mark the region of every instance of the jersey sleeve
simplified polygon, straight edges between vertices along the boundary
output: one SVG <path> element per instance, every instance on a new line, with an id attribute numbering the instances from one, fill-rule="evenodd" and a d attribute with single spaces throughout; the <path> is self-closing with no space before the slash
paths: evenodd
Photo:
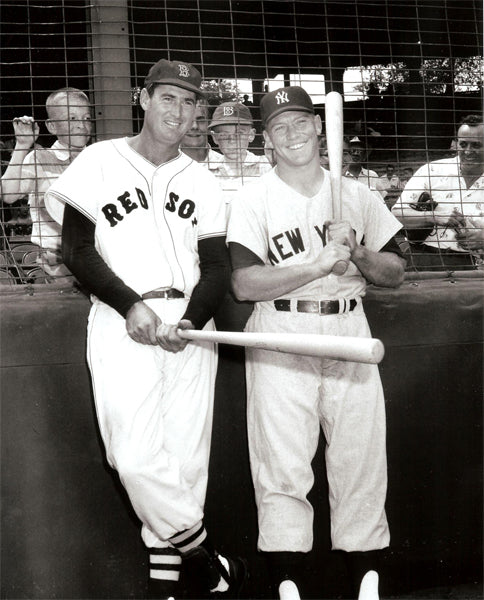
<path id="1" fill-rule="evenodd" d="M 205 169 L 200 167 L 200 171 L 197 176 L 199 179 L 199 184 L 202 190 L 203 196 L 203 202 L 202 209 L 200 213 L 200 222 L 198 225 L 198 239 L 202 240 L 221 236 L 225 237 L 227 230 L 227 225 L 226 206 L 223 200 L 222 192 L 216 178 L 212 173 Z"/>
<path id="2" fill-rule="evenodd" d="M 395 235 L 402 228 L 401 224 L 385 205 L 370 191 L 363 186 L 364 190 L 360 190 L 362 204 L 361 211 L 364 216 L 363 231 L 365 247 L 376 252 L 380 251 Z"/>
<path id="3" fill-rule="evenodd" d="M 236 198 L 232 201 L 227 233 L 227 243 L 233 242 L 242 245 L 260 258 L 263 263 L 267 263 L 268 253 L 267 234 L 264 224 L 265 220 L 264 211 L 264 187 L 258 182 L 244 187 Z"/>
<path id="4" fill-rule="evenodd" d="M 37 159 L 36 151 L 35 150 L 26 155 L 22 164 L 21 175 L 19 189 L 19 193 L 24 195 L 38 191 L 35 189 L 36 183 L 36 179 L 41 177 L 43 170 Z"/>
<path id="5" fill-rule="evenodd" d="M 48 206 L 52 199 L 69 204 L 90 220 L 95 223 L 97 218 L 97 207 L 98 187 L 101 180 L 101 157 L 97 155 L 99 150 L 96 144 L 84 149 L 52 185 L 46 193 L 46 202 Z"/>

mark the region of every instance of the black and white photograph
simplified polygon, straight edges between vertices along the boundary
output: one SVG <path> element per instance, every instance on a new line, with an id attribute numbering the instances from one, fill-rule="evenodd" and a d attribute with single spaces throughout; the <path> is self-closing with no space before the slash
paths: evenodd
<path id="1" fill-rule="evenodd" d="M 0 401 L 0 600 L 479 600 L 483 599 L 484 142 L 483 0 L 0 0 Z"/>

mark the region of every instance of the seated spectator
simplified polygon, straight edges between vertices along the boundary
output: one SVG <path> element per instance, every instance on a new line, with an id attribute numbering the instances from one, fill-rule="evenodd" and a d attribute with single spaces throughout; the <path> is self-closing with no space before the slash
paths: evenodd
<path id="1" fill-rule="evenodd" d="M 212 162 L 218 163 L 222 159 L 221 155 L 212 149 L 208 141 L 209 106 L 206 99 L 198 99 L 197 104 L 194 121 L 191 128 L 183 138 L 180 145 L 180 149 L 194 160 L 201 163 L 207 163 L 207 165 Z"/>
<path id="2" fill-rule="evenodd" d="M 383 187 L 385 192 L 384 199 L 389 209 L 394 205 L 400 194 L 402 190 L 402 186 L 400 180 L 393 164 L 388 164 L 386 167 L 386 171 L 384 175 L 380 177 L 380 183 Z"/>
<path id="3" fill-rule="evenodd" d="M 219 161 L 209 164 L 209 169 L 219 178 L 226 202 L 230 202 L 242 185 L 266 172 L 271 170 L 272 166 L 265 155 L 259 156 L 248 150 L 248 146 L 254 139 L 256 134 L 250 109 L 245 105 L 235 102 L 224 102 L 215 109 L 209 128 L 213 139 L 218 146 L 222 155 Z"/>
<path id="4" fill-rule="evenodd" d="M 32 225 L 31 241 L 40 247 L 39 264 L 50 280 L 65 283 L 72 283 L 74 278 L 62 262 L 61 253 L 61 218 L 63 207 L 60 202 L 47 208 L 44 201 L 44 194 L 53 182 L 70 164 L 89 141 L 92 129 L 90 104 L 87 96 L 80 89 L 68 87 L 55 91 L 48 96 L 46 103 L 47 116 L 46 125 L 49 132 L 57 138 L 51 148 L 33 147 L 41 129 L 32 117 L 26 116 L 13 119 L 13 124 L 16 142 L 9 164 L 1 179 L 1 197 L 5 203 L 10 204 L 28 194 Z"/>
<path id="5" fill-rule="evenodd" d="M 403 190 L 405 186 L 409 180 L 413 177 L 414 171 L 414 169 L 410 167 L 404 167 L 400 175 L 400 183 Z"/>
<path id="6" fill-rule="evenodd" d="M 385 191 L 384 187 L 375 171 L 365 168 L 363 165 L 368 159 L 370 153 L 362 137 L 356 136 L 352 136 L 349 141 L 351 160 L 344 174 L 346 176 L 355 178 L 363 183 L 372 190 L 378 193 L 378 194 L 382 200 L 385 195 Z"/>
<path id="7" fill-rule="evenodd" d="M 482 264 L 484 245 L 484 127 L 481 115 L 470 115 L 463 119 L 457 130 L 457 156 L 430 162 L 419 168 L 408 182 L 392 211 L 404 226 L 412 255 L 413 265 L 419 270 L 471 269 Z"/>
<path id="8" fill-rule="evenodd" d="M 319 140 L 320 152 L 320 163 L 325 169 L 329 170 L 329 159 L 327 145 L 327 140 L 325 135 L 322 135 Z M 351 160 L 350 146 L 349 143 L 348 138 L 344 137 L 343 142 L 342 172 L 344 174 L 346 171 Z"/>

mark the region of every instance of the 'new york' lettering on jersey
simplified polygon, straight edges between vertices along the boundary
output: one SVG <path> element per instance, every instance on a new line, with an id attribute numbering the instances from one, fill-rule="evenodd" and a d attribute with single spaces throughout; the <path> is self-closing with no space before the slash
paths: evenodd
<path id="1" fill-rule="evenodd" d="M 258 256 L 266 264 L 270 264 L 276 268 L 307 263 L 317 258 L 323 246 L 328 243 L 325 222 L 331 220 L 331 191 L 328 176 L 324 180 L 321 190 L 311 198 L 305 197 L 283 182 L 273 170 L 242 190 L 240 197 L 233 201 L 227 241 L 242 244 Z M 350 222 L 359 245 L 364 238 L 365 245 L 369 250 L 378 251 L 390 240 L 401 227 L 399 222 L 367 187 L 356 181 L 343 178 L 342 185 L 342 219 Z M 284 296 L 301 299 L 330 298 L 334 296 L 353 297 L 365 295 L 366 281 L 354 263 L 350 263 L 345 276 L 339 277 L 336 285 L 334 277 L 324 277 L 313 281 Z"/>
<path id="2" fill-rule="evenodd" d="M 140 294 L 161 287 L 174 287 L 189 296 L 199 279 L 198 240 L 226 235 L 225 207 L 216 178 L 204 168 L 182 153 L 168 163 L 156 166 L 134 151 L 125 138 L 99 142 L 84 149 L 72 164 L 49 190 L 48 195 L 71 205 L 95 223 L 96 249 L 111 269 L 129 286 Z"/>

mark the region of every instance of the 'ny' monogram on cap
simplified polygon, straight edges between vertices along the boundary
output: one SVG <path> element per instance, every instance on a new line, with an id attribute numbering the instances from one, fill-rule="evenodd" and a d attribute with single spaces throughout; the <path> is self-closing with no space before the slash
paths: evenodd
<path id="1" fill-rule="evenodd" d="M 179 69 L 179 76 L 182 77 L 189 77 L 189 71 L 186 65 L 178 65 Z"/>
<path id="2" fill-rule="evenodd" d="M 287 92 L 283 91 L 281 91 L 277 93 L 275 97 L 277 102 L 277 104 L 287 103 L 289 102 L 289 98 Z"/>
<path id="3" fill-rule="evenodd" d="M 234 113 L 234 108 L 231 106 L 227 106 L 223 107 L 223 115 L 226 116 L 232 116 Z"/>

